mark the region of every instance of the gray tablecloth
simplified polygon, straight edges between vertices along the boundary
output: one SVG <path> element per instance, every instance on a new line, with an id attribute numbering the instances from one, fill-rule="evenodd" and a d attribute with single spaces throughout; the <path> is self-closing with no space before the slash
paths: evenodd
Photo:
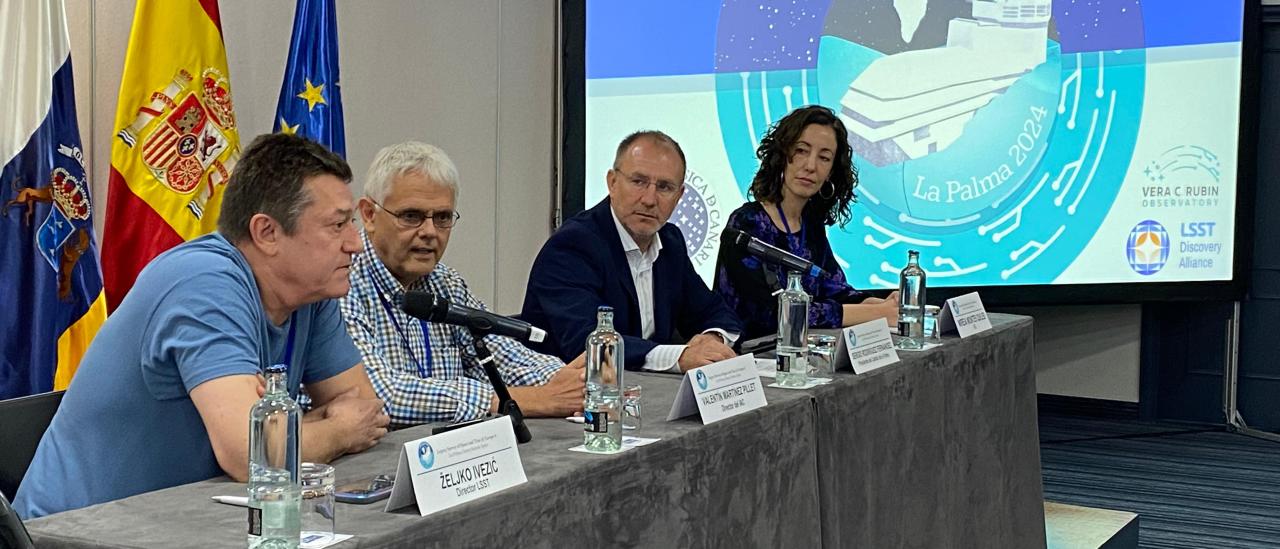
<path id="1" fill-rule="evenodd" d="M 1005 547 L 1021 549 L 1044 546 L 1030 318 L 993 315 L 994 331 L 921 353 L 903 354 L 903 362 L 860 377 L 843 372 L 831 383 L 809 391 L 766 390 L 769 406 L 705 427 L 694 418 L 665 422 L 680 377 L 657 374 L 627 374 L 644 385 L 644 425 L 638 436 L 663 438 L 660 442 L 616 455 L 600 456 L 566 451 L 581 442 L 582 426 L 555 419 L 530 420 L 534 441 L 519 447 L 529 483 L 424 518 L 413 507 L 393 513 L 382 513 L 382 503 L 338 506 L 337 532 L 357 535 L 336 547 L 559 547 L 589 542 L 648 547 Z M 27 524 L 39 547 L 244 547 L 246 510 L 210 502 L 209 496 L 242 494 L 245 486 L 216 478 L 38 519 Z M 394 471 L 399 443 L 428 435 L 425 426 L 392 433 L 373 450 L 336 461 L 340 482 Z"/>
<path id="2" fill-rule="evenodd" d="M 414 505 L 395 513 L 383 513 L 383 502 L 366 505 L 338 504 L 336 531 L 357 536 L 335 547 L 343 549 L 362 547 L 567 547 L 585 540 L 616 540 L 620 546 L 669 547 L 751 547 L 816 546 L 820 544 L 814 412 L 811 395 L 794 391 L 767 390 L 769 406 L 704 427 L 695 417 L 666 423 L 665 419 L 681 379 L 674 375 L 628 373 L 628 383 L 639 381 L 643 387 L 643 427 L 636 435 L 663 440 L 616 455 L 593 455 L 566 450 L 582 443 L 583 427 L 560 419 L 529 420 L 533 440 L 519 447 L 528 483 L 422 518 Z M 211 502 L 210 495 L 243 495 L 245 486 L 223 478 L 153 492 L 31 521 L 28 526 L 39 547 L 245 547 L 246 509 Z M 430 434 L 424 426 L 391 433 L 371 451 L 337 460 L 338 483 L 396 470 L 398 444 Z"/>
<path id="3" fill-rule="evenodd" d="M 824 547 L 927 548 L 996 548 L 1029 549 L 1045 547 L 1045 538 L 1033 354 L 1032 320 L 1027 317 L 992 314 L 993 330 L 962 340 L 950 338 L 940 347 L 921 352 L 899 352 L 904 361 L 860 376 L 838 376 L 834 382 L 814 390 L 818 413 L 818 464 Z"/>

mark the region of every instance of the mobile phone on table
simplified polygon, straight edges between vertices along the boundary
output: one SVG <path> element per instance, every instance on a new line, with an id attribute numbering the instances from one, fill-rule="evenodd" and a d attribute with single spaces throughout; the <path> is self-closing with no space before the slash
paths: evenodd
<path id="1" fill-rule="evenodd" d="M 367 504 L 387 498 L 390 494 L 394 483 L 394 475 L 377 475 L 377 476 L 341 485 L 335 488 L 335 499 L 339 502 L 357 504 Z"/>

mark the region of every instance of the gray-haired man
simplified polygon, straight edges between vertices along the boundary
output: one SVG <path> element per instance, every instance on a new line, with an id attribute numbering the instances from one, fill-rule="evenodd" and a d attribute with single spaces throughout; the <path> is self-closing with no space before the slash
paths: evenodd
<path id="1" fill-rule="evenodd" d="M 460 274 L 440 262 L 459 217 L 456 208 L 458 173 L 450 158 L 436 146 L 411 141 L 385 147 L 371 164 L 358 207 L 364 226 L 363 251 L 354 259 L 350 275 L 351 291 L 340 304 L 349 332 L 363 356 L 365 368 L 376 391 L 385 402 L 393 424 L 406 425 L 437 421 L 459 422 L 477 418 L 497 408 L 496 397 L 474 353 L 473 338 L 465 328 L 415 319 L 400 310 L 406 291 L 427 290 L 454 303 L 485 310 L 485 305 L 472 294 Z M 488 336 L 482 339 L 525 416 L 566 416 L 582 410 L 584 388 L 581 357 L 568 368 L 556 357 L 535 353 L 510 337 Z"/>

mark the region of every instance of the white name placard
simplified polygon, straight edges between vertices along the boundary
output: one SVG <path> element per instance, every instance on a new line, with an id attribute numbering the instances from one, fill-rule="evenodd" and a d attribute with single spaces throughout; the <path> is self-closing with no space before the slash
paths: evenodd
<path id="1" fill-rule="evenodd" d="M 700 413 L 704 424 L 710 424 L 766 405 L 763 387 L 757 372 L 753 355 L 749 354 L 707 365 L 685 373 L 682 383 L 667 419 L 672 420 L 688 416 L 696 412 Z"/>
<path id="2" fill-rule="evenodd" d="M 886 319 L 880 318 L 860 324 L 844 328 L 841 333 L 853 370 L 858 374 L 863 374 L 900 361 Z"/>
<path id="3" fill-rule="evenodd" d="M 399 459 L 395 483 L 385 509 L 392 511 L 416 502 L 422 517 L 526 482 L 510 417 L 504 416 L 474 425 L 404 443 Z"/>
<path id="4" fill-rule="evenodd" d="M 978 293 L 974 292 L 948 299 L 939 315 L 938 324 L 939 333 L 948 333 L 954 330 L 962 338 L 989 330 L 992 326 Z"/>

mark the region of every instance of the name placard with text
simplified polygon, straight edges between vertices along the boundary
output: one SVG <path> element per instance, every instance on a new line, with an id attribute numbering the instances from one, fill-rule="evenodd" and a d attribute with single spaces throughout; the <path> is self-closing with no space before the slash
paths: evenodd
<path id="1" fill-rule="evenodd" d="M 422 517 L 524 483 L 527 479 L 520 458 L 510 417 L 504 416 L 474 425 L 404 443 L 399 459 L 395 483 L 385 509 L 390 512 L 416 502 Z"/>
<path id="2" fill-rule="evenodd" d="M 688 416 L 696 412 L 700 413 L 704 424 L 709 424 L 767 405 L 753 355 L 747 354 L 686 372 L 668 417 L 668 421 Z"/>
<path id="3" fill-rule="evenodd" d="M 863 374 L 900 361 L 886 319 L 879 318 L 860 324 L 844 328 L 841 333 L 842 338 L 853 369 L 857 374 Z"/>
<path id="4" fill-rule="evenodd" d="M 992 326 L 978 293 L 974 292 L 948 299 L 939 314 L 938 323 L 939 333 L 947 333 L 955 330 L 962 339 L 966 337 L 989 330 Z"/>

